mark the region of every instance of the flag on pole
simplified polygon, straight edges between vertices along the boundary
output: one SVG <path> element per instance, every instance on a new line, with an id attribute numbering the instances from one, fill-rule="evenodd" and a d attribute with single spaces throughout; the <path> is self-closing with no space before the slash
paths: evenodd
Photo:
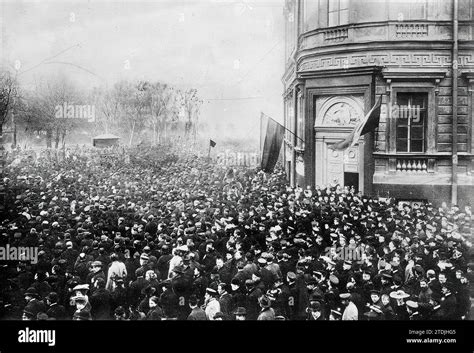
<path id="1" fill-rule="evenodd" d="M 266 172 L 272 172 L 275 166 L 278 159 L 284 137 L 285 128 L 279 123 L 267 116 L 263 113 L 261 113 L 261 138 L 260 142 L 261 150 L 261 168 Z"/>
<path id="2" fill-rule="evenodd" d="M 334 150 L 344 150 L 355 145 L 358 141 L 360 137 L 374 130 L 378 127 L 380 118 L 381 96 L 379 96 L 376 102 L 369 112 L 365 116 L 354 128 L 350 134 L 343 140 L 332 145 L 329 145 L 328 148 Z"/>
<path id="3" fill-rule="evenodd" d="M 211 139 L 210 140 L 210 147 L 215 147 L 216 146 L 216 142 Z"/>

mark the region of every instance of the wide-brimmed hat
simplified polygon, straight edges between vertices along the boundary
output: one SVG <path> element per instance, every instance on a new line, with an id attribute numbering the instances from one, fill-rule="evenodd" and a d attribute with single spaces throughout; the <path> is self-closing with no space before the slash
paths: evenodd
<path id="1" fill-rule="evenodd" d="M 406 293 L 402 290 L 397 290 L 399 291 L 394 291 L 390 293 L 390 297 L 394 299 L 404 299 L 410 297 L 410 295 Z"/>
<path id="2" fill-rule="evenodd" d="M 206 293 L 212 295 L 216 295 L 218 294 L 217 290 L 208 287 L 207 289 L 206 287 Z"/>
<path id="3" fill-rule="evenodd" d="M 80 291 L 89 290 L 89 284 L 78 284 L 80 285 L 76 285 L 73 289 L 73 291 Z"/>

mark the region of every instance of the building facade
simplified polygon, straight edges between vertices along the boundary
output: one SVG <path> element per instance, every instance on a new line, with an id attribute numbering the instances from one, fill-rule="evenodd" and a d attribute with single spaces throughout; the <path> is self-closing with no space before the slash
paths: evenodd
<path id="1" fill-rule="evenodd" d="M 408 200 L 450 201 L 462 205 L 474 203 L 474 137 L 472 133 L 474 88 L 474 0 L 287 0 L 285 4 L 286 42 L 286 65 L 283 77 L 285 126 L 290 130 L 285 137 L 283 157 L 288 179 L 292 185 L 309 186 L 325 186 L 334 182 L 353 186 L 364 194 Z M 375 132 L 361 136 L 358 144 L 343 151 L 332 151 L 328 146 L 343 139 L 373 106 L 379 96 L 382 100 L 380 123 Z"/>

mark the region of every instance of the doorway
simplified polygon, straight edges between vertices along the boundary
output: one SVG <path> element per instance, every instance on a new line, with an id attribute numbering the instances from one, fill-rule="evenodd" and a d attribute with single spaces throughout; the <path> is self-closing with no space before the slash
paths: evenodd
<path id="1" fill-rule="evenodd" d="M 359 173 L 349 172 L 344 172 L 344 186 L 348 186 L 349 188 L 353 186 L 354 187 L 356 194 L 359 190 Z"/>

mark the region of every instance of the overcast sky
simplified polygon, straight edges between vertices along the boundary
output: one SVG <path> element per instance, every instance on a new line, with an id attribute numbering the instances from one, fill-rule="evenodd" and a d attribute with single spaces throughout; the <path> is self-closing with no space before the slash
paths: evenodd
<path id="1" fill-rule="evenodd" d="M 136 79 L 159 80 L 184 88 L 191 87 L 197 88 L 204 102 L 200 119 L 211 121 L 222 132 L 228 134 L 233 131 L 242 134 L 258 135 L 260 110 L 282 122 L 283 111 L 281 78 L 284 68 L 284 33 L 283 0 L 202 0 L 186 1 L 166 0 L 144 1 L 14 1 L 0 0 L 1 42 L 1 64 L 11 66 L 20 63 L 21 81 L 25 84 L 32 84 L 34 80 L 52 73 L 64 73 L 81 84 L 90 87 L 112 84 L 121 79 Z"/>

